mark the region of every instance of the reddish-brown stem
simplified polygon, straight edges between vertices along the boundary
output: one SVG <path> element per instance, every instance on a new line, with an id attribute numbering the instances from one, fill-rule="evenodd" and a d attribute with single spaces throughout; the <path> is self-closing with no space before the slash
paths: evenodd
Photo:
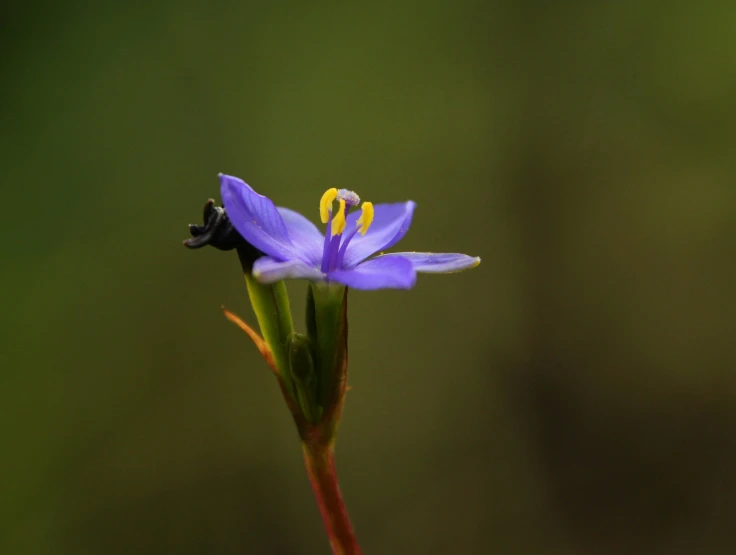
<path id="1" fill-rule="evenodd" d="M 317 445 L 304 442 L 303 449 L 305 464 L 331 546 L 334 555 L 360 555 L 360 550 L 349 520 L 339 487 L 334 462 L 334 453 L 330 445 Z"/>

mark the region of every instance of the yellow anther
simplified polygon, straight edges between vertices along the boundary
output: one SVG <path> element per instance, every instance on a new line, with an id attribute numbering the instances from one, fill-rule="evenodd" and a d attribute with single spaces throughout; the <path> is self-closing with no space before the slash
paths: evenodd
<path id="1" fill-rule="evenodd" d="M 320 216 L 322 223 L 327 223 L 329 220 L 329 213 L 331 209 L 333 201 L 337 198 L 338 192 L 336 188 L 331 188 L 326 191 L 323 195 L 320 201 Z"/>
<path id="2" fill-rule="evenodd" d="M 346 204 L 345 200 L 339 199 L 339 207 L 336 214 L 333 217 L 331 226 L 331 235 L 333 236 L 342 234 L 346 226 L 345 211 L 346 213 Z"/>
<path id="3" fill-rule="evenodd" d="M 358 227 L 358 231 L 364 236 L 368 230 L 374 218 L 374 208 L 372 202 L 364 202 L 361 207 L 362 210 L 360 218 L 358 219 L 356 223 Z"/>

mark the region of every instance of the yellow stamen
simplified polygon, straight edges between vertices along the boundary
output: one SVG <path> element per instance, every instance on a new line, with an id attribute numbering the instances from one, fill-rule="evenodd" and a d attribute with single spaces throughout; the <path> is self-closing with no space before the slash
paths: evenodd
<path id="1" fill-rule="evenodd" d="M 329 220 L 329 213 L 331 209 L 333 201 L 337 198 L 338 192 L 336 188 L 331 188 L 326 191 L 323 195 L 321 199 L 319 208 L 320 212 L 320 216 L 322 223 L 327 223 Z"/>
<path id="2" fill-rule="evenodd" d="M 361 209 L 361 215 L 357 222 L 358 230 L 363 237 L 365 235 L 371 225 L 374 218 L 374 208 L 372 202 L 363 202 Z"/>
<path id="3" fill-rule="evenodd" d="M 333 236 L 342 234 L 346 226 L 345 212 L 346 210 L 346 204 L 345 200 L 339 199 L 339 207 L 336 214 L 334 215 L 332 220 L 331 235 Z"/>

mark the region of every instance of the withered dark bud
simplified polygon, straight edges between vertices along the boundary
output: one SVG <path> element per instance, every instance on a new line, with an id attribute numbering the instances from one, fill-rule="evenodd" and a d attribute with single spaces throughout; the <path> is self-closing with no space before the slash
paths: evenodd
<path id="1" fill-rule="evenodd" d="M 205 204 L 203 212 L 204 225 L 189 224 L 189 228 L 192 238 L 185 240 L 183 245 L 193 249 L 200 248 L 208 245 L 224 251 L 232 250 L 241 242 L 245 242 L 243 238 L 237 232 L 232 225 L 223 207 L 216 207 L 213 199 L 209 199 Z"/>
<path id="2" fill-rule="evenodd" d="M 192 237 L 183 242 L 185 246 L 191 249 L 197 249 L 206 246 L 211 246 L 223 251 L 237 249 L 239 257 L 244 266 L 251 267 L 254 261 L 263 254 L 247 242 L 237 231 L 233 226 L 228 217 L 225 208 L 216 206 L 214 199 L 209 199 L 204 206 L 203 215 L 204 225 L 189 224 L 189 230 Z"/>

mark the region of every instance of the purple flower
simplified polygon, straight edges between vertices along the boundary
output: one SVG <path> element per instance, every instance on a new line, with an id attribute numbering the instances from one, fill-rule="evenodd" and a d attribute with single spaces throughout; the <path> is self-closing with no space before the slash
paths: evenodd
<path id="1" fill-rule="evenodd" d="M 370 290 L 386 288 L 409 289 L 416 283 L 416 272 L 441 273 L 455 272 L 478 266 L 481 258 L 453 253 L 428 253 L 410 252 L 382 254 L 373 258 L 369 257 L 396 244 L 408 231 L 416 204 L 412 202 L 373 205 L 369 202 L 363 202 L 361 209 L 350 213 L 350 208 L 360 205 L 359 195 L 347 190 L 329 189 L 320 200 L 320 216 L 327 229 L 323 235 L 305 216 L 286 208 L 276 207 L 270 199 L 257 193 L 240 178 L 220 174 L 221 194 L 230 221 L 244 239 L 264 254 L 253 266 L 253 275 L 264 284 L 286 279 L 301 278 L 319 282 L 336 282 L 355 289 Z"/>

